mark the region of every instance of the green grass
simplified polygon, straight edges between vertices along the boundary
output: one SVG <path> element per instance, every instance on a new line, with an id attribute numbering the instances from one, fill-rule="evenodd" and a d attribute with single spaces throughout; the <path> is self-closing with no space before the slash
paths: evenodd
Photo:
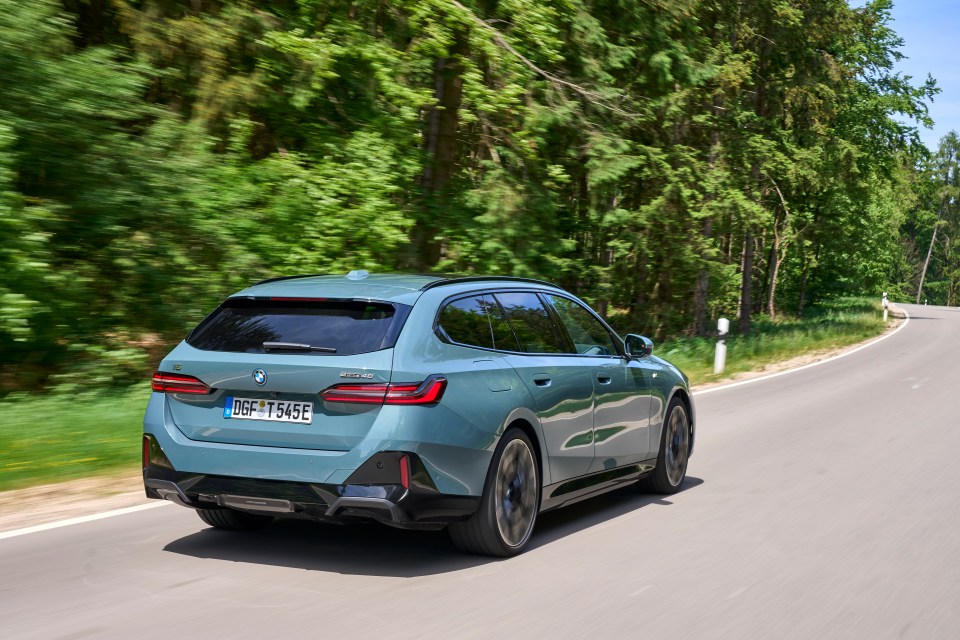
<path id="1" fill-rule="evenodd" d="M 78 478 L 124 471 L 135 472 L 139 467 L 142 418 L 150 392 L 148 387 L 142 385 L 128 390 L 94 396 L 79 397 L 60 395 L 39 397 L 26 395 L 9 396 L 0 403 L 0 491 Z M 877 302 L 866 299 L 844 299 L 814 308 L 803 320 L 785 317 L 775 322 L 760 317 L 749 337 L 731 336 L 728 340 L 727 368 L 722 376 L 712 374 L 715 339 L 695 338 L 672 340 L 657 346 L 655 353 L 671 361 L 687 373 L 694 384 L 718 380 L 808 352 L 850 345 L 879 334 L 883 330 L 882 313 Z"/>
<path id="2" fill-rule="evenodd" d="M 131 389 L 109 394 L 84 397 L 61 395 L 34 397 L 27 395 L 8 396 L 0 406 L 0 491 L 127 470 L 136 473 L 140 464 L 142 421 L 150 390 L 148 386 L 139 385 Z"/>
<path id="3" fill-rule="evenodd" d="M 763 316 L 754 321 L 751 333 L 745 336 L 728 336 L 726 366 L 723 374 L 713 375 L 713 368 L 716 338 L 689 338 L 667 341 L 657 347 L 654 352 L 681 368 L 690 378 L 693 385 L 729 378 L 736 373 L 758 370 L 768 365 L 808 353 L 851 345 L 880 334 L 883 330 L 882 310 L 876 300 L 863 298 L 844 298 L 813 307 L 803 319 L 784 316 L 775 321 Z"/>

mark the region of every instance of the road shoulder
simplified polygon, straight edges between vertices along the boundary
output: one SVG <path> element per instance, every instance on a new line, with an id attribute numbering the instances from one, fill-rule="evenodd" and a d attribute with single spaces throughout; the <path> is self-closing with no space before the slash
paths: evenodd
<path id="1" fill-rule="evenodd" d="M 766 365 L 752 371 L 740 372 L 718 381 L 704 383 L 696 385 L 692 388 L 694 393 L 702 391 L 715 389 L 750 380 L 805 367 L 834 358 L 862 347 L 870 343 L 878 340 L 900 328 L 906 320 L 907 316 L 905 311 L 892 305 L 890 320 L 883 332 L 857 343 L 835 348 L 815 350 L 798 356 Z"/>
<path id="2" fill-rule="evenodd" d="M 119 474 L 102 476 L 0 492 L 0 532 L 29 527 L 139 505 L 150 502 L 145 496 L 140 472 L 124 472 Z"/>

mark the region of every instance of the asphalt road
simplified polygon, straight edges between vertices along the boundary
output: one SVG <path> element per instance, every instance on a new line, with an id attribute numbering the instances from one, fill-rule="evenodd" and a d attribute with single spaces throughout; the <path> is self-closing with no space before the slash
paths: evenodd
<path id="1" fill-rule="evenodd" d="M 699 436 L 684 492 L 664 499 L 622 491 L 542 516 L 527 554 L 501 561 L 458 554 L 443 533 L 404 532 L 378 526 L 338 527 L 289 522 L 252 534 L 232 534 L 205 528 L 193 512 L 170 505 L 122 516 L 0 540 L 0 638 L 367 638 L 593 638 L 602 637 L 747 638 L 960 638 L 960 431 L 960 309 L 907 306 L 912 318 L 901 331 L 874 345 L 834 361 L 784 375 L 697 396 Z"/>

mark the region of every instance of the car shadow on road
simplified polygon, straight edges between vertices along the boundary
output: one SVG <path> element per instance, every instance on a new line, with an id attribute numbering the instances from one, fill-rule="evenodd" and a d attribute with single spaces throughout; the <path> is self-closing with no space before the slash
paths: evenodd
<path id="1" fill-rule="evenodd" d="M 633 487 L 627 487 L 576 504 L 540 515 L 528 549 L 544 546 L 563 538 L 651 505 L 672 506 L 671 496 L 640 493 Z M 700 486 L 704 481 L 699 478 L 687 476 L 680 491 L 682 493 Z"/>
<path id="2" fill-rule="evenodd" d="M 164 551 L 192 557 L 355 575 L 413 577 L 451 572 L 491 563 L 510 560 L 464 554 L 454 547 L 445 531 L 406 531 L 373 523 L 341 526 L 294 520 L 280 520 L 263 530 L 252 532 L 231 532 L 208 528 L 172 541 L 164 547 Z M 555 511 L 541 514 L 529 546 L 532 550 L 651 505 L 670 505 L 670 497 L 637 493 L 635 489 L 625 488 Z M 687 477 L 682 490 L 687 491 L 704 483 L 700 478 Z"/>

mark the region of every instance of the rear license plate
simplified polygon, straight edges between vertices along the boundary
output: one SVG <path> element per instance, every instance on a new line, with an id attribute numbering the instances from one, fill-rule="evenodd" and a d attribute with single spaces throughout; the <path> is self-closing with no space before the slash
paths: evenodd
<path id="1" fill-rule="evenodd" d="M 240 419 L 270 421 L 306 424 L 312 424 L 312 417 L 313 403 L 243 398 L 227 397 L 225 403 L 223 418 L 228 419 Z"/>

